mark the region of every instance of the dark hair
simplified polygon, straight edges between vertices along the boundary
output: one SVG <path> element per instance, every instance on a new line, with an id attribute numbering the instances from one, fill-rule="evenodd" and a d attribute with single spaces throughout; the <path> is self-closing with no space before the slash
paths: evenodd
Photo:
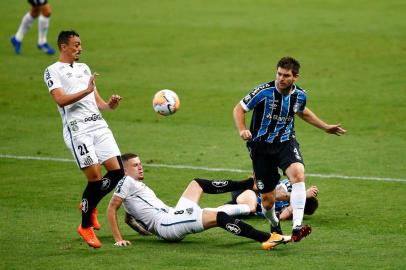
<path id="1" fill-rule="evenodd" d="M 299 74 L 300 64 L 297 60 L 292 57 L 282 57 L 277 64 L 276 68 L 280 68 L 279 67 L 286 69 L 291 70 L 293 75 L 295 75 Z"/>
<path id="2" fill-rule="evenodd" d="M 138 155 L 133 153 L 124 153 L 126 154 L 122 154 L 121 157 L 122 161 L 125 162 L 129 160 L 130 159 L 138 157 Z"/>
<path id="3" fill-rule="evenodd" d="M 308 215 L 312 215 L 316 210 L 318 207 L 318 201 L 316 197 L 310 197 L 312 198 L 307 198 L 306 201 L 304 210 L 304 214 Z"/>
<path id="4" fill-rule="evenodd" d="M 79 37 L 79 35 L 76 31 L 72 30 L 67 30 L 69 31 L 61 31 L 58 36 L 57 45 L 58 43 L 58 48 L 61 48 L 61 45 L 64 44 L 68 44 L 70 38 L 75 36 Z"/>

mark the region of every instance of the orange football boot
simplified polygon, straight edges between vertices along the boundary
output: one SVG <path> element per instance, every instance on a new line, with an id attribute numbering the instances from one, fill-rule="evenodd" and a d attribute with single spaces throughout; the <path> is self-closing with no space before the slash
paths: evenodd
<path id="1" fill-rule="evenodd" d="M 80 224 L 77 230 L 79 234 L 86 243 L 91 247 L 95 248 L 99 248 L 101 247 L 101 243 L 96 236 L 94 232 L 92 227 L 87 228 L 83 228 L 81 224 Z"/>

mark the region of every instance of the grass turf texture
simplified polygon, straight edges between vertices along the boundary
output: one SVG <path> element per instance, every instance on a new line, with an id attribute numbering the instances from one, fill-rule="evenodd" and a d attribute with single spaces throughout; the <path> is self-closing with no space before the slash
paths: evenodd
<path id="1" fill-rule="evenodd" d="M 302 64 L 301 77 L 298 84 L 308 90 L 308 106 L 327 122 L 342 122 L 349 133 L 341 138 L 326 135 L 297 119 L 296 130 L 309 173 L 405 178 L 406 127 L 402 123 L 406 117 L 406 101 L 404 72 L 406 64 L 404 1 L 292 1 L 288 3 L 273 1 L 123 1 L 118 5 L 110 1 L 73 1 L 52 1 L 53 13 L 49 35 L 49 43 L 55 47 L 55 39 L 61 29 L 74 29 L 80 32 L 84 50 L 81 60 L 102 75 L 97 78 L 98 90 L 105 99 L 114 92 L 123 96 L 123 102 L 116 112 L 104 114 L 123 152 L 132 151 L 139 153 L 145 163 L 185 164 L 199 166 L 250 169 L 250 162 L 243 144 L 236 133 L 231 114 L 233 106 L 256 84 L 274 79 L 275 62 L 284 55 L 294 55 Z M 405 265 L 404 250 L 405 184 L 317 178 L 309 178 L 307 184 L 319 185 L 321 207 L 309 221 L 315 230 L 307 240 L 294 245 L 286 245 L 269 252 L 262 251 L 259 245 L 248 240 L 234 237 L 219 229 L 189 236 L 180 244 L 169 244 L 135 235 L 122 224 L 123 234 L 135 245 L 124 249 L 114 248 L 104 212 L 108 199 L 104 199 L 99 210 L 103 228 L 98 234 L 103 244 L 102 250 L 92 250 L 83 244 L 76 232 L 80 219 L 77 207 L 85 182 L 81 172 L 71 163 L 0 159 L 0 210 L 2 214 L 0 236 L 0 269 L 75 269 L 87 267 L 101 269 L 117 268 L 220 269 L 234 268 L 325 269 L 400 269 Z M 37 23 L 25 36 L 21 56 L 14 55 L 8 39 L 15 32 L 28 3 L 5 0 L 0 3 L 1 24 L 0 107 L 0 154 L 71 158 L 62 140 L 60 118 L 42 80 L 43 70 L 58 58 L 44 55 L 36 49 Z M 146 167 L 146 180 L 164 201 L 173 206 L 190 179 L 195 176 L 241 178 L 246 175 L 221 172 L 210 172 Z M 167 119 L 154 113 L 151 104 L 153 93 L 162 88 L 175 89 L 181 100 L 181 110 Z M 229 199 L 226 195 L 204 197 L 202 206 L 215 206 Z M 269 228 L 263 220 L 249 219 L 248 223 L 265 230 Z M 288 232 L 291 222 L 284 222 L 282 227 Z"/>

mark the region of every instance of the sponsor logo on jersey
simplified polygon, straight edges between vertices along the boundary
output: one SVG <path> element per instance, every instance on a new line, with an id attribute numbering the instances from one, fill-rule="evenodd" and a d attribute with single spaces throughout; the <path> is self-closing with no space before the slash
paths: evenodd
<path id="1" fill-rule="evenodd" d="M 47 82 L 48 88 L 51 88 L 53 85 L 53 81 L 52 80 L 48 80 Z"/>
<path id="2" fill-rule="evenodd" d="M 110 183 L 111 183 L 110 179 L 106 178 L 104 178 L 103 177 L 102 182 L 101 190 L 105 191 L 106 190 L 110 187 Z"/>
<path id="3" fill-rule="evenodd" d="M 259 190 L 263 190 L 265 186 L 264 185 L 263 181 L 259 179 L 257 179 L 256 182 L 257 187 Z"/>
<path id="4" fill-rule="evenodd" d="M 83 198 L 81 202 L 81 210 L 85 213 L 87 213 L 88 209 L 88 200 L 85 198 Z"/>
<path id="5" fill-rule="evenodd" d="M 93 121 L 102 120 L 103 118 L 101 114 L 93 114 L 93 115 L 89 117 L 85 117 L 84 120 L 84 122 L 88 122 Z"/>
<path id="6" fill-rule="evenodd" d="M 87 166 L 91 165 L 92 163 L 93 165 L 93 161 L 91 157 L 90 156 L 86 156 L 86 158 L 84 160 L 83 164 Z"/>
<path id="7" fill-rule="evenodd" d="M 73 74 L 71 72 L 67 72 L 69 73 L 66 73 L 66 75 L 68 78 L 72 78 Z"/>
<path id="8" fill-rule="evenodd" d="M 279 122 L 284 122 L 284 123 L 292 121 L 293 117 L 289 116 L 285 117 L 286 116 L 280 116 L 276 115 L 276 114 L 272 116 L 271 114 L 268 114 L 267 117 L 269 119 L 275 120 Z"/>
<path id="9" fill-rule="evenodd" d="M 231 223 L 227 223 L 226 226 L 225 226 L 228 231 L 232 233 L 237 235 L 241 233 L 241 229 L 235 224 Z"/>
<path id="10" fill-rule="evenodd" d="M 272 104 L 271 103 L 269 107 L 271 107 L 269 108 L 273 110 L 277 108 L 278 106 L 278 104 L 275 104 L 279 101 L 278 100 L 274 100 Z"/>
<path id="11" fill-rule="evenodd" d="M 212 185 L 215 187 L 224 187 L 228 185 L 228 181 L 226 180 L 214 180 L 213 182 L 212 180 Z"/>

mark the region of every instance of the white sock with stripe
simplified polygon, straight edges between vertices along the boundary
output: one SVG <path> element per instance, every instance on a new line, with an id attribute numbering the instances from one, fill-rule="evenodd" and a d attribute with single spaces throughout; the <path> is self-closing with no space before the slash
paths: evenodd
<path id="1" fill-rule="evenodd" d="M 250 207 L 246 204 L 225 204 L 227 205 L 220 206 L 216 208 L 203 208 L 210 211 L 224 212 L 229 215 L 231 216 L 248 215 L 250 212 Z"/>
<path id="2" fill-rule="evenodd" d="M 17 32 L 15 36 L 16 39 L 21 42 L 23 40 L 24 36 L 27 31 L 32 25 L 35 18 L 32 17 L 29 12 L 27 12 L 22 19 L 21 23 Z"/>
<path id="3" fill-rule="evenodd" d="M 306 194 L 305 183 L 303 182 L 298 182 L 300 183 L 296 183 L 292 184 L 292 189 L 290 199 L 290 203 L 293 209 L 293 228 L 298 225 L 301 225 L 303 220 L 305 201 L 306 203 Z"/>
<path id="4" fill-rule="evenodd" d="M 50 18 L 42 15 L 39 16 L 38 25 L 38 44 L 41 45 L 47 43 L 47 34 L 49 26 Z"/>

